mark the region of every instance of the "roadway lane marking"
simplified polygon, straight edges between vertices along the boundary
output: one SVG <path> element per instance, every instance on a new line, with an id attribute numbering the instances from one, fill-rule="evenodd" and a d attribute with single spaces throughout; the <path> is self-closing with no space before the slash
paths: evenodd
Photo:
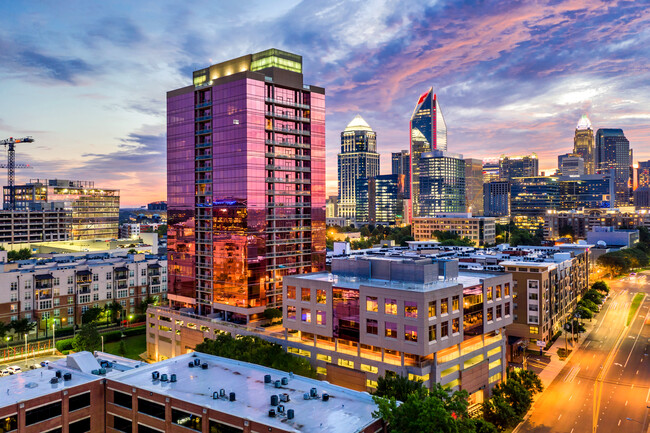
<path id="1" fill-rule="evenodd" d="M 626 399 L 625 406 L 629 405 L 628 404 L 628 401 Z"/>
<path id="2" fill-rule="evenodd" d="M 561 413 L 558 417 L 558 419 L 559 421 L 562 415 Z"/>
<path id="3" fill-rule="evenodd" d="M 642 325 L 640 328 L 634 343 L 632 347 L 625 363 L 624 367 L 626 367 L 628 363 L 635 346 L 639 338 L 641 332 L 644 326 Z"/>
<path id="4" fill-rule="evenodd" d="M 573 395 L 573 393 L 569 398 L 568 400 L 570 401 L 572 399 Z"/>
<path id="5" fill-rule="evenodd" d="M 619 419 L 618 424 L 619 427 L 621 423 L 621 419 Z"/>

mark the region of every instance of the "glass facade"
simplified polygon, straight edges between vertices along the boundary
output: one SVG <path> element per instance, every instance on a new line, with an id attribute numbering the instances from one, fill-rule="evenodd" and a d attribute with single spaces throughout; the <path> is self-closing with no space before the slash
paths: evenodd
<path id="1" fill-rule="evenodd" d="M 579 121 L 575 131 L 574 140 L 574 154 L 582 157 L 584 164 L 584 174 L 595 174 L 594 157 L 594 133 L 590 122 L 586 115 L 583 115 Z"/>
<path id="2" fill-rule="evenodd" d="M 438 102 L 437 97 L 430 89 L 420 96 L 413 113 L 410 122 L 410 152 L 411 158 L 410 162 L 411 180 L 410 185 L 412 204 L 412 212 L 414 217 L 419 216 L 423 216 L 420 211 L 420 174 L 419 161 L 422 154 L 436 150 L 443 151 L 447 151 L 447 127 Z"/>
<path id="3" fill-rule="evenodd" d="M 434 151 L 422 154 L 418 161 L 419 183 L 419 217 L 432 217 L 437 214 L 452 213 L 465 213 L 465 163 L 462 157 L 455 157 L 445 152 Z"/>
<path id="4" fill-rule="evenodd" d="M 403 206 L 405 183 L 405 175 L 382 175 L 371 178 L 361 178 L 356 181 L 356 221 L 366 223 L 387 225 L 400 224 L 404 217 L 404 210 Z"/>
<path id="5" fill-rule="evenodd" d="M 301 57 L 275 50 L 250 55 L 250 70 L 264 70 L 263 74 L 246 71 L 168 93 L 168 197 L 170 281 L 170 299 L 176 303 L 194 306 L 199 314 L 215 313 L 228 320 L 245 321 L 252 314 L 262 313 L 265 306 L 281 306 L 281 284 L 282 276 L 323 270 L 325 258 L 325 109 L 323 89 L 302 85 L 302 76 L 292 67 L 277 66 L 277 59 L 295 62 Z M 194 77 L 228 70 L 232 65 L 246 62 L 247 56 L 195 72 Z M 275 68 L 285 69 L 287 75 L 274 80 Z"/>
<path id="6" fill-rule="evenodd" d="M 615 206 L 628 206 L 630 201 L 630 168 L 632 164 L 631 152 L 628 139 L 626 138 L 622 129 L 599 129 L 596 134 L 595 163 L 597 172 L 602 174 L 609 173 L 613 176 L 615 184 Z"/>
<path id="7" fill-rule="evenodd" d="M 522 177 L 515 179 L 511 186 L 511 212 L 513 216 L 543 217 L 547 210 L 555 210 L 559 209 L 560 203 L 560 183 L 557 177 Z"/>
<path id="8" fill-rule="evenodd" d="M 484 184 L 483 186 L 484 216 L 497 217 L 510 216 L 510 183 L 506 181 L 492 181 Z"/>
<path id="9" fill-rule="evenodd" d="M 391 166 L 393 175 L 405 175 L 405 185 L 404 198 L 409 200 L 410 196 L 410 154 L 408 150 L 403 150 L 396 153 L 392 153 L 391 158 Z"/>
<path id="10" fill-rule="evenodd" d="M 505 156 L 500 157 L 499 164 L 499 172 L 500 180 L 505 181 L 511 181 L 515 178 L 520 177 L 531 177 L 538 176 L 539 172 L 537 155 L 533 153 L 530 155 L 509 157 Z"/>

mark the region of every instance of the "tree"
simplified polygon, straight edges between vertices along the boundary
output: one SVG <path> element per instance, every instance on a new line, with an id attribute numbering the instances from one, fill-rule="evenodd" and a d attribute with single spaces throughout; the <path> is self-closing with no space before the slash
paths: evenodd
<path id="1" fill-rule="evenodd" d="M 138 253 L 136 249 L 131 248 L 131 249 L 128 250 L 128 254 L 136 254 Z"/>
<path id="2" fill-rule="evenodd" d="M 22 249 L 15 251 L 17 250 L 12 250 L 8 252 L 8 261 L 25 260 L 31 258 L 31 250 L 28 248 L 22 248 Z"/>
<path id="3" fill-rule="evenodd" d="M 156 305 L 158 302 L 158 297 L 154 296 L 148 296 L 144 298 L 143 298 L 137 306 L 136 309 L 140 314 L 145 314 L 147 310 L 150 305 Z"/>
<path id="4" fill-rule="evenodd" d="M 116 302 L 118 301 L 114 301 L 110 303 L 105 305 L 104 308 L 107 314 L 107 323 L 110 316 L 112 322 L 116 322 L 118 318 L 118 315 L 120 315 L 123 308 L 120 303 Z"/>
<path id="5" fill-rule="evenodd" d="M 26 334 L 28 334 L 36 328 L 37 323 L 29 320 L 30 319 L 22 318 L 24 319 L 14 320 L 10 322 L 9 327 L 13 330 L 14 334 L 18 335 L 24 338 Z"/>
<path id="6" fill-rule="evenodd" d="M 420 381 L 413 381 L 404 376 L 396 375 L 390 375 L 382 377 L 380 376 L 377 381 L 377 390 L 372 394 L 386 398 L 394 398 L 399 401 L 406 401 L 407 396 L 412 393 L 416 392 L 423 388 L 423 383 Z"/>
<path id="7" fill-rule="evenodd" d="M 437 230 L 433 232 L 433 236 L 444 246 L 473 246 L 474 242 L 470 239 L 466 237 L 462 239 L 457 233 L 450 231 L 443 231 Z"/>
<path id="8" fill-rule="evenodd" d="M 543 390 L 543 386 L 538 376 L 533 371 L 516 369 L 508 372 L 508 377 L 507 381 L 496 385 L 493 389 L 493 397 L 483 404 L 484 419 L 495 425 L 500 430 L 504 430 L 509 427 L 512 427 L 519 423 L 532 404 L 533 396 Z"/>
<path id="9" fill-rule="evenodd" d="M 5 341 L 6 338 L 8 333 L 9 333 L 11 328 L 10 327 L 9 325 L 3 322 L 0 322 L 0 339 L 4 341 Z M 8 344 L 8 339 L 7 341 L 7 346 Z"/>
<path id="10" fill-rule="evenodd" d="M 597 281 L 595 282 L 594 282 L 591 288 L 594 290 L 604 293 L 609 293 L 610 288 L 609 287 L 604 281 Z"/>
<path id="11" fill-rule="evenodd" d="M 99 317 L 103 311 L 103 309 L 99 307 L 91 307 L 86 310 L 82 315 L 82 323 L 91 323 L 96 321 Z"/>
<path id="12" fill-rule="evenodd" d="M 125 341 L 124 340 L 120 340 L 119 348 L 118 351 L 121 356 L 125 357 L 127 353 Z"/>
<path id="13" fill-rule="evenodd" d="M 275 319 L 282 318 L 282 312 L 280 309 L 276 308 L 268 308 L 266 309 L 265 309 L 263 314 L 265 319 L 271 320 L 272 321 Z"/>
<path id="14" fill-rule="evenodd" d="M 161 238 L 167 234 L 168 226 L 165 224 L 161 224 L 156 230 L 157 234 L 158 232 L 158 237 Z"/>
<path id="15" fill-rule="evenodd" d="M 72 341 L 72 346 L 75 352 L 88 351 L 92 352 L 99 349 L 101 346 L 101 338 L 95 324 L 89 323 L 83 325 Z"/>

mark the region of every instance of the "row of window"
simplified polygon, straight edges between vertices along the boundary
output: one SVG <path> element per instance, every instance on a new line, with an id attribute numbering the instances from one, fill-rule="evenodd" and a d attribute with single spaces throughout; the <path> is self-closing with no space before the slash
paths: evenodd
<path id="1" fill-rule="evenodd" d="M 69 275 L 67 278 L 67 284 L 71 285 L 75 283 L 75 275 Z M 26 280 L 24 283 L 24 289 L 32 289 L 32 280 Z M 167 280 L 165 275 L 167 271 L 167 267 L 161 267 L 161 273 L 163 274 L 161 278 L 163 282 Z M 56 286 L 60 285 L 60 277 L 52 277 L 52 285 Z M 18 282 L 10 282 L 10 290 L 14 291 L 18 289 Z M 142 268 L 139 276 L 146 277 L 147 275 L 147 268 Z M 96 274 L 92 274 L 92 281 L 99 281 L 99 274 L 94 273 Z M 106 280 L 112 280 L 112 276 L 113 272 L 106 272 Z M 135 275 L 134 270 L 129 270 L 129 277 L 134 277 Z M 146 279 L 141 279 L 141 284 L 146 284 Z"/>

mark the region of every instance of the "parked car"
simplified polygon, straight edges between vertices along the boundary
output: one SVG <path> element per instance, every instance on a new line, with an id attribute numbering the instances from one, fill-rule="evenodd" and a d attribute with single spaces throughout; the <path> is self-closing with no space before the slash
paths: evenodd
<path id="1" fill-rule="evenodd" d="M 21 367 L 17 366 L 11 366 L 7 367 L 7 370 L 11 371 L 13 375 L 14 374 L 21 373 L 22 371 Z"/>
<path id="2" fill-rule="evenodd" d="M 11 375 L 13 374 L 13 372 L 7 369 L 4 369 L 0 371 L 0 377 Z"/>
<path id="3" fill-rule="evenodd" d="M 40 362 L 41 367 L 45 367 L 49 365 L 49 360 L 45 360 Z"/>
<path id="4" fill-rule="evenodd" d="M 39 364 L 32 364 L 28 367 L 32 370 L 37 369 L 43 367 Z"/>

